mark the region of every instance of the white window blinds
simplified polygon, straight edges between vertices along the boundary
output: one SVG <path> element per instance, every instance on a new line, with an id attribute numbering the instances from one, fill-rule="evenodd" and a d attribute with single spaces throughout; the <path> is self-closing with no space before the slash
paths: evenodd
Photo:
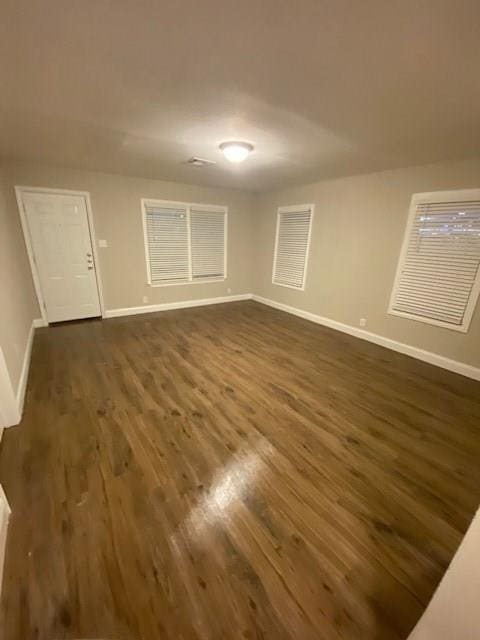
<path id="1" fill-rule="evenodd" d="M 190 214 L 191 234 L 192 269 L 192 279 L 217 278 L 224 278 L 225 268 L 225 215 L 223 212 L 203 210 L 198 210 L 192 207 Z"/>
<path id="2" fill-rule="evenodd" d="M 148 249 L 150 275 L 152 284 L 164 281 L 175 281 L 180 282 L 189 280 L 189 260 L 187 214 L 185 209 L 166 208 L 153 205 L 145 207 L 146 236 Z"/>
<path id="3" fill-rule="evenodd" d="M 418 194 L 412 198 L 412 205 L 390 305 L 390 313 L 463 331 L 467 330 L 478 295 L 480 280 L 480 191 L 470 192 L 448 192 L 444 194 Z"/>
<path id="4" fill-rule="evenodd" d="M 279 208 L 277 216 L 277 225 L 272 282 L 276 284 L 299 289 L 303 289 L 305 284 L 310 236 L 313 213 L 313 205 L 303 205 L 299 206 Z"/>
<path id="5" fill-rule="evenodd" d="M 143 207 L 147 272 L 149 284 L 171 284 L 222 279 L 226 278 L 226 221 L 227 211 L 225 207 L 220 207 L 174 203 L 166 203 L 159 201 L 142 201 Z"/>

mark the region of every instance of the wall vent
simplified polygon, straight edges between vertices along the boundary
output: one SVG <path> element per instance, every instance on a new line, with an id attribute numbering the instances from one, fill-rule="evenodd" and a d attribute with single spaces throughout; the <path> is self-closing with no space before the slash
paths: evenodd
<path id="1" fill-rule="evenodd" d="M 194 156 L 189 159 L 188 158 L 187 164 L 188 164 L 199 167 L 205 166 L 212 165 L 216 164 L 216 162 L 212 160 L 207 159 Z"/>

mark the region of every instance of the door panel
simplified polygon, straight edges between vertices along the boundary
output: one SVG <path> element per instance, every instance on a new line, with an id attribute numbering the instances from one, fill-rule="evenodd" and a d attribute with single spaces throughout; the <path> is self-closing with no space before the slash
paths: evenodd
<path id="1" fill-rule="evenodd" d="M 94 260 L 85 200 L 82 196 L 76 196 L 27 192 L 22 195 L 35 260 L 45 304 L 48 322 L 53 322 L 92 317 L 101 315 Z"/>

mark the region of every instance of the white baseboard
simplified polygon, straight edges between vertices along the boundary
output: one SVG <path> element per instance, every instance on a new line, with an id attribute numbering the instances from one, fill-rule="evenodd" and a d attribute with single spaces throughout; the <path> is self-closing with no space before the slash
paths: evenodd
<path id="1" fill-rule="evenodd" d="M 258 302 L 314 322 L 390 349 L 462 375 L 480 381 L 480 368 L 450 359 L 440 355 L 403 343 L 345 324 L 299 309 L 259 296 L 253 294 L 252 299 Z"/>
<path id="2" fill-rule="evenodd" d="M 18 411 L 16 396 L 11 380 L 2 348 L 0 346 L 0 427 L 4 428 L 16 425 L 20 421 Z"/>
<path id="3" fill-rule="evenodd" d="M 43 319 L 44 318 L 38 318 L 33 320 L 33 324 L 34 328 L 38 328 L 46 326 L 48 326 L 48 322 L 47 324 Z"/>
<path id="4" fill-rule="evenodd" d="M 110 318 L 162 311 L 225 303 L 252 299 L 258 302 L 314 322 L 390 349 L 470 378 L 480 381 L 480 368 L 457 361 L 448 358 L 389 338 L 306 311 L 253 294 L 241 294 L 211 298 L 133 307 L 105 310 L 104 318 Z M 40 318 L 34 321 L 34 327 L 45 326 Z"/>
<path id="5" fill-rule="evenodd" d="M 19 417 L 19 422 L 23 413 L 24 402 L 28 379 L 28 376 L 30 368 L 31 354 L 35 329 L 37 320 L 33 320 L 29 333 L 25 350 L 23 364 L 16 395 L 16 399 Z"/>
<path id="6" fill-rule="evenodd" d="M 109 318 L 147 313 L 170 310 L 202 306 L 225 303 L 244 300 L 248 300 L 252 298 L 252 294 L 241 294 L 239 295 L 231 295 L 220 297 L 202 299 L 198 299 L 168 303 L 163 303 L 152 305 L 148 305 L 136 307 L 121 308 L 106 310 L 104 314 L 104 318 Z"/>
<path id="7" fill-rule="evenodd" d="M 9 519 L 11 512 L 8 502 L 2 487 L 0 486 L 0 596 L 3 582 L 3 573 L 5 557 L 8 526 Z"/>
<path id="8" fill-rule="evenodd" d="M 3 353 L 0 347 L 0 428 L 3 428 L 17 425 L 21 420 L 22 416 L 30 366 L 32 348 L 35 328 L 38 321 L 34 320 L 30 328 L 25 349 L 21 372 L 16 392 L 15 392 L 5 360 Z"/>

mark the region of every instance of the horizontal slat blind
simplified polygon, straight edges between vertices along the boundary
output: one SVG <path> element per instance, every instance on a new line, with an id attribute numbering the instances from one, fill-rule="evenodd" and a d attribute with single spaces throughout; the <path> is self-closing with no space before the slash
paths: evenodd
<path id="1" fill-rule="evenodd" d="M 225 213 L 216 211 L 199 210 L 192 207 L 190 214 L 191 238 L 192 266 L 192 279 L 208 279 L 223 278 L 225 274 Z"/>
<path id="2" fill-rule="evenodd" d="M 282 212 L 278 212 L 278 222 L 274 264 L 273 283 L 296 288 L 303 287 L 312 212 L 310 208 L 305 210 Z"/>
<path id="3" fill-rule="evenodd" d="M 476 201 L 426 202 L 417 205 L 392 298 L 391 309 L 395 312 L 405 313 L 423 319 L 429 319 L 455 326 L 462 326 L 465 314 L 480 267 L 480 201 Z"/>
<path id="4" fill-rule="evenodd" d="M 151 282 L 158 283 L 167 281 L 176 282 L 189 281 L 189 258 L 187 212 L 184 208 L 165 208 L 158 206 L 145 206 L 147 244 L 148 246 Z"/>
<path id="5" fill-rule="evenodd" d="M 149 280 L 150 284 L 170 284 L 221 279 L 226 278 L 226 229 L 227 207 L 156 201 L 143 201 L 145 240 Z"/>

